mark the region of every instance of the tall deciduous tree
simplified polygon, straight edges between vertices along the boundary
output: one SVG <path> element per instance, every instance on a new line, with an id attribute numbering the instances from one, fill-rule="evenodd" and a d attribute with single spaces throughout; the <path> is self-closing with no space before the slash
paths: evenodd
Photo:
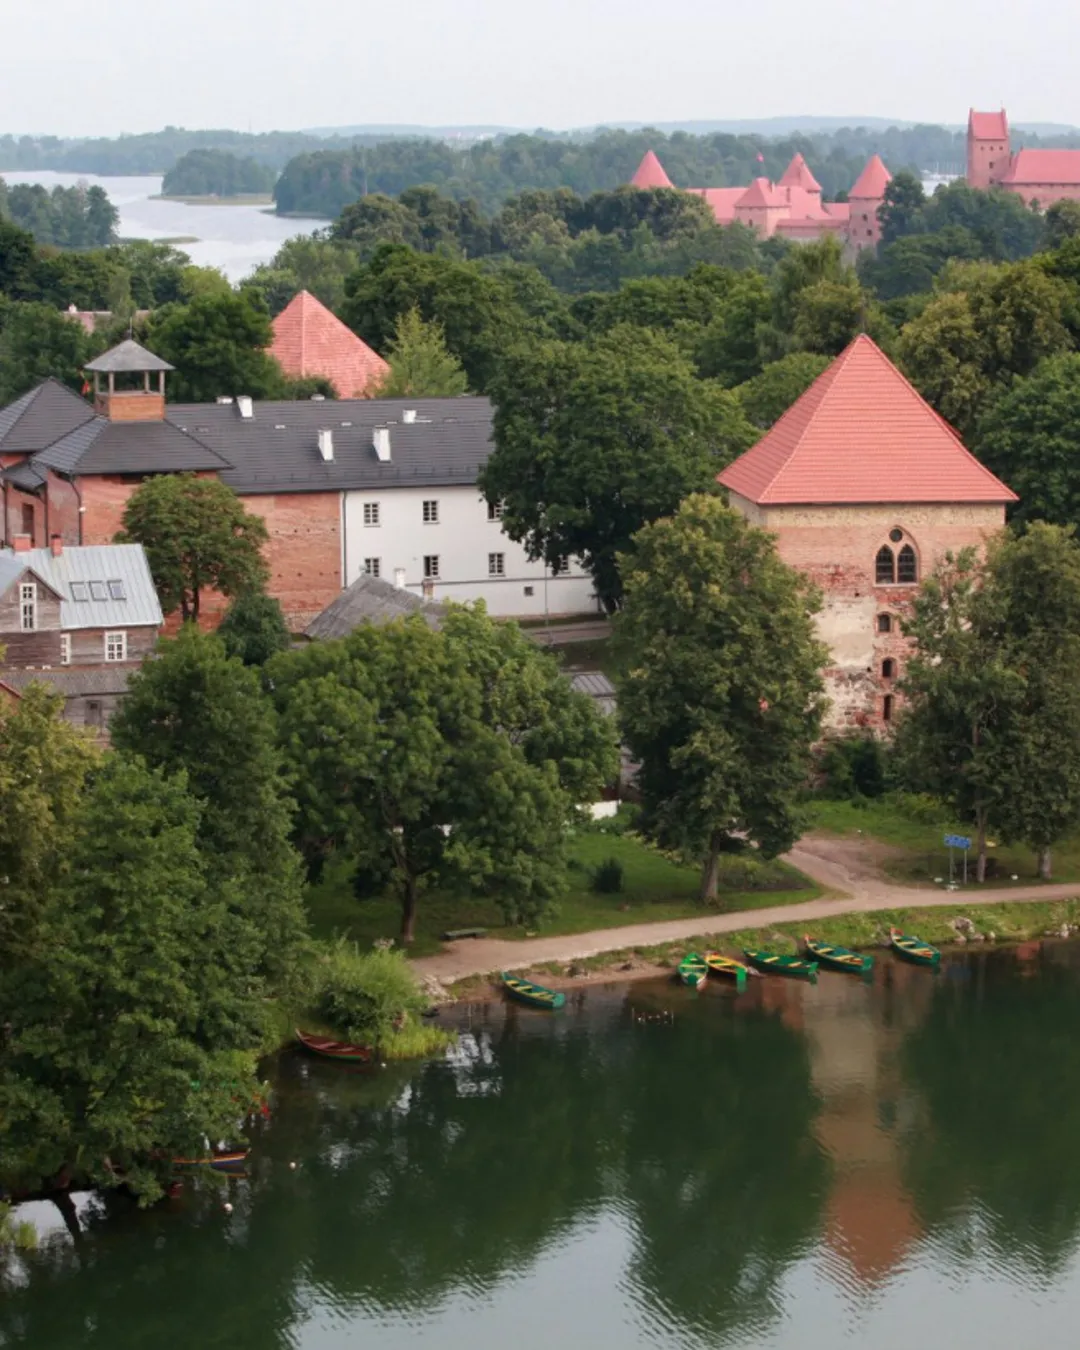
<path id="1" fill-rule="evenodd" d="M 778 559 L 773 539 L 715 498 L 694 494 L 672 516 L 641 529 L 623 563 L 626 597 L 615 627 L 625 669 L 618 681 L 620 720 L 627 743 L 641 766 L 639 778 L 647 830 L 659 842 L 704 856 L 702 897 L 716 899 L 720 851 L 728 838 L 744 832 L 769 858 L 788 848 L 798 836 L 797 802 L 809 771 L 811 747 L 819 733 L 823 704 L 820 670 L 827 652 L 815 636 L 813 616 L 820 601 L 803 577 Z"/>
<path id="2" fill-rule="evenodd" d="M 83 368 L 96 352 L 94 341 L 81 324 L 43 303 L 14 303 L 7 308 L 0 320 L 0 407 L 6 404 L 51 376 L 74 389 L 80 388 L 84 380 Z"/>
<path id="3" fill-rule="evenodd" d="M 251 589 L 240 593 L 232 602 L 217 631 L 228 655 L 237 657 L 247 666 L 262 666 L 276 653 L 287 650 L 290 644 L 290 635 L 280 604 L 276 599 L 259 590 Z"/>
<path id="4" fill-rule="evenodd" d="M 269 538 L 262 518 L 247 511 L 233 490 L 218 480 L 185 475 L 159 475 L 145 480 L 126 502 L 119 542 L 137 542 L 144 547 L 164 614 L 168 615 L 179 609 L 183 620 L 198 621 L 202 591 L 212 589 L 229 598 L 265 584 L 268 574 L 261 550 Z"/>
<path id="5" fill-rule="evenodd" d="M 220 395 L 266 398 L 278 396 L 284 378 L 279 364 L 266 352 L 274 339 L 269 314 L 255 291 L 233 292 L 225 282 L 224 288 L 196 294 L 188 304 L 166 308 L 150 325 L 146 341 L 152 350 L 176 367 L 168 382 L 171 399 L 211 402 Z"/>
<path id="6" fill-rule="evenodd" d="M 609 610 L 618 606 L 622 588 L 617 557 L 643 525 L 674 510 L 687 493 L 709 489 L 719 471 L 756 438 L 733 393 L 696 377 L 689 360 L 660 334 L 623 325 L 587 343 L 542 345 L 507 356 L 495 390 L 495 450 L 483 472 L 482 487 L 489 501 L 503 501 L 503 528 L 533 556 L 552 564 L 572 554 L 581 558 L 594 579 L 598 595 Z"/>
<path id="7" fill-rule="evenodd" d="M 467 378 L 460 363 L 447 348 L 442 327 L 436 322 L 425 323 L 417 309 L 412 309 L 400 317 L 387 352 L 389 370 L 372 394 L 376 397 L 456 397 L 467 392 Z"/>

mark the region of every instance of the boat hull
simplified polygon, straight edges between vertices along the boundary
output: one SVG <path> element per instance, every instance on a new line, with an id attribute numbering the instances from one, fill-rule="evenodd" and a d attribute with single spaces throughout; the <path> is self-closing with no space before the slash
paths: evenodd
<path id="1" fill-rule="evenodd" d="M 750 973 L 746 966 L 733 958 L 724 957 L 717 953 L 707 953 L 705 959 L 710 974 L 726 979 L 732 980 L 738 988 L 742 988 L 745 984 Z"/>
<path id="2" fill-rule="evenodd" d="M 749 963 L 764 973 L 816 981 L 817 971 L 817 963 L 799 957 L 783 956 L 767 952 L 744 949 L 744 955 Z"/>
<path id="3" fill-rule="evenodd" d="M 678 976 L 682 984 L 690 988 L 697 989 L 704 985 L 708 977 L 709 969 L 704 959 L 696 953 L 689 953 L 678 965 Z"/>
<path id="4" fill-rule="evenodd" d="M 547 1011 L 553 1011 L 563 1007 L 565 1003 L 565 994 L 551 990 L 502 971 L 500 978 L 508 995 L 515 1001 L 527 1006 Z"/>
<path id="5" fill-rule="evenodd" d="M 297 1041 L 305 1050 L 319 1058 L 341 1063 L 358 1064 L 372 1064 L 375 1059 L 375 1053 L 372 1048 L 353 1043 L 343 1042 L 303 1032 L 298 1029 L 294 1033 Z"/>
<path id="6" fill-rule="evenodd" d="M 862 975 L 871 973 L 875 964 L 872 956 L 854 952 L 848 949 L 806 939 L 805 948 L 809 958 L 821 967 L 835 972 Z"/>
<path id="7" fill-rule="evenodd" d="M 938 949 L 914 936 L 901 933 L 897 930 L 890 930 L 890 948 L 902 959 L 912 964 L 935 969 L 940 964 L 941 954 Z"/>
<path id="8" fill-rule="evenodd" d="M 242 1172 L 245 1168 L 250 1151 L 245 1149 L 193 1159 L 177 1158 L 172 1159 L 172 1166 L 177 1171 L 185 1172 L 199 1170 L 205 1168 L 221 1173 L 232 1174 Z"/>

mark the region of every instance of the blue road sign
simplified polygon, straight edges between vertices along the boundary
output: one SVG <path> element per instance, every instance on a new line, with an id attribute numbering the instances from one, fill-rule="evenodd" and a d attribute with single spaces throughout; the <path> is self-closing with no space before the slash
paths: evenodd
<path id="1" fill-rule="evenodd" d="M 944 835 L 944 842 L 947 847 L 968 850 L 971 846 L 971 839 L 965 836 L 950 834 Z"/>

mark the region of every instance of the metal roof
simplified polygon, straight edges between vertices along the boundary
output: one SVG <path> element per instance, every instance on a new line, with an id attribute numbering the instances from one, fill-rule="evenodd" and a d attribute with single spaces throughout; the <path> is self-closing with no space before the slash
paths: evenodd
<path id="1" fill-rule="evenodd" d="M 103 417 L 95 417 L 93 421 L 79 428 L 35 456 L 33 463 L 61 472 L 85 474 L 220 471 L 229 467 L 229 461 L 193 437 L 167 421 L 137 422 L 113 422 Z"/>
<path id="2" fill-rule="evenodd" d="M 0 550 L 0 569 L 14 561 L 17 569 L 13 576 L 28 568 L 61 596 L 61 626 L 63 630 L 161 626 L 162 613 L 143 548 L 139 544 L 65 547 L 57 557 L 48 549 L 33 549 L 18 553 Z M 104 598 L 73 599 L 72 582 L 84 582 L 90 598 L 90 582 L 103 584 Z M 110 594 L 109 581 L 121 582 L 125 599 L 116 599 Z M 0 570 L 0 587 L 5 572 Z"/>
<path id="3" fill-rule="evenodd" d="M 45 448 L 95 417 L 94 410 L 86 401 L 55 379 L 49 378 L 14 402 L 0 410 L 0 452 L 30 454 Z"/>
<path id="4" fill-rule="evenodd" d="M 98 668 L 76 668 L 41 670 L 5 670 L 2 680 L 20 694 L 31 684 L 37 681 L 49 685 L 67 698 L 91 695 L 121 695 L 125 693 L 131 676 L 139 671 L 137 666 L 115 663 Z"/>
<path id="5" fill-rule="evenodd" d="M 9 588 L 26 570 L 26 563 L 22 560 L 26 556 L 23 552 L 17 555 L 9 550 L 0 550 L 0 595 L 6 593 Z"/>
<path id="6" fill-rule="evenodd" d="M 603 713 L 610 715 L 616 712 L 616 691 L 614 685 L 606 674 L 598 671 L 591 672 L 566 672 L 574 691 L 589 695 Z"/>
<path id="7" fill-rule="evenodd" d="M 155 355 L 133 340 L 129 339 L 124 341 L 87 364 L 83 369 L 96 372 L 113 373 L 171 371 L 175 369 L 172 365 Z"/>
<path id="8" fill-rule="evenodd" d="M 314 619 L 305 631 L 307 637 L 326 640 L 344 637 L 366 622 L 382 624 L 419 612 L 431 628 L 439 628 L 445 615 L 445 607 L 438 603 L 424 600 L 408 591 L 381 579 L 365 575 L 357 579 Z"/>

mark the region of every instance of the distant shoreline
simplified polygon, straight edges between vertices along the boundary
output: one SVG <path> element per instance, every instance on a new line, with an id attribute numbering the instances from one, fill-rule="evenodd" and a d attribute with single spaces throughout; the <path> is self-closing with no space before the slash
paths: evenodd
<path id="1" fill-rule="evenodd" d="M 202 195 L 192 194 L 179 194 L 175 195 L 161 193 L 150 196 L 147 200 L 160 200 L 192 205 L 227 206 L 265 206 L 273 204 L 273 197 L 269 194 L 244 194 L 224 197 L 213 194 Z"/>

